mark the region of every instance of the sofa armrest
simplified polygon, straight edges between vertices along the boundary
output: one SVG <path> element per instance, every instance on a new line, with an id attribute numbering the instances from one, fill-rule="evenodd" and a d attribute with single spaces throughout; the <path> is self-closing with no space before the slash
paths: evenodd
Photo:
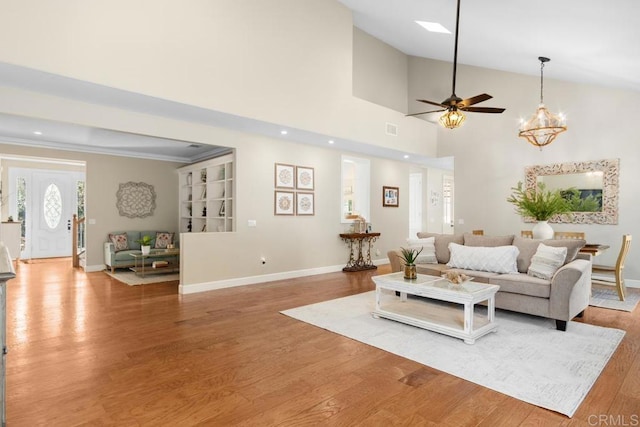
<path id="1" fill-rule="evenodd" d="M 401 254 L 400 250 L 390 250 L 387 254 L 388 257 L 390 262 L 392 272 L 398 272 L 402 271 L 403 267 L 403 264 L 401 260 Z"/>
<path id="2" fill-rule="evenodd" d="M 114 246 L 112 242 L 105 242 L 104 245 L 104 262 L 107 267 L 113 267 L 113 263 L 115 262 L 115 250 Z"/>
<path id="3" fill-rule="evenodd" d="M 568 321 L 588 307 L 591 293 L 591 268 L 592 264 L 591 260 L 580 259 L 576 259 L 558 270 L 551 281 L 550 304 L 550 317 L 556 319 Z"/>

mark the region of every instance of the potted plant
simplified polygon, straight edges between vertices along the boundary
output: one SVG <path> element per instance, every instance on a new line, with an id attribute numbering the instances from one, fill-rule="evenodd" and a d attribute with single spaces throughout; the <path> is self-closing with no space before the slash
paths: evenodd
<path id="1" fill-rule="evenodd" d="M 539 222 L 533 228 L 533 237 L 539 239 L 548 239 L 553 238 L 553 230 L 547 221 L 555 215 L 570 213 L 571 209 L 569 202 L 563 196 L 560 190 L 550 190 L 546 188 L 545 184 L 541 182 L 537 184 L 536 188 L 531 188 L 525 189 L 522 182 L 518 182 L 517 187 L 512 187 L 513 192 L 507 201 L 515 206 L 518 214 L 524 217 L 531 217 Z"/>
<path id="2" fill-rule="evenodd" d="M 144 235 L 139 239 L 135 241 L 141 245 L 141 250 L 143 255 L 147 255 L 150 253 L 151 245 L 154 239 L 150 236 L 148 235 Z"/>
<path id="3" fill-rule="evenodd" d="M 405 266 L 404 271 L 404 279 L 417 279 L 417 274 L 415 262 L 420 253 L 422 252 L 423 248 L 418 249 L 414 248 L 401 248 L 401 257 L 403 261 Z"/>

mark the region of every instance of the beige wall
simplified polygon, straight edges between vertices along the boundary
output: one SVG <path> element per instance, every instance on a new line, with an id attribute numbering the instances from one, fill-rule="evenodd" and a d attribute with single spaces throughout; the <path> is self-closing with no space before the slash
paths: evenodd
<path id="1" fill-rule="evenodd" d="M 408 60 L 408 56 L 359 29 L 353 26 L 353 95 L 358 97 L 403 113 L 407 111 Z"/>
<path id="2" fill-rule="evenodd" d="M 353 33 L 351 12 L 336 0 L 192 0 L 186 8 L 182 3 L 169 0 L 90 2 L 79 0 L 61 0 L 54 3 L 36 0 L 4 1 L 0 21 L 0 61 L 165 99 L 373 145 L 387 147 L 432 157 L 436 152 L 435 128 L 417 119 L 404 117 L 402 113 L 354 97 L 352 89 Z M 402 137 L 388 136 L 385 131 L 387 122 L 397 124 Z"/>
<path id="3" fill-rule="evenodd" d="M 52 159 L 86 161 L 86 214 L 88 219 L 94 219 L 96 224 L 86 224 L 86 266 L 98 268 L 103 264 L 103 245 L 109 232 L 127 230 L 150 230 L 159 229 L 177 231 L 178 199 L 178 181 L 175 169 L 180 165 L 176 163 L 138 159 L 49 149 L 35 148 L 3 144 L 0 139 L 0 155 L 15 155 L 41 157 Z M 153 185 L 156 193 L 156 208 L 152 216 L 142 219 L 132 219 L 120 216 L 116 206 L 116 194 L 120 183 L 130 182 L 143 182 Z M 33 165 L 43 167 L 42 163 Z M 1 165 L 6 168 L 4 160 Z"/>

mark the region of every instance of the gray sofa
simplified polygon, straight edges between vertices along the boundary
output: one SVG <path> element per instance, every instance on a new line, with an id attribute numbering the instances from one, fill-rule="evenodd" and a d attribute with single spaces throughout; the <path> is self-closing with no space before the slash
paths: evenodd
<path id="1" fill-rule="evenodd" d="M 591 256 L 587 254 L 580 254 L 579 250 L 584 246 L 585 241 L 576 239 L 548 240 L 527 239 L 516 236 L 481 236 L 469 234 L 446 235 L 420 232 L 417 237 L 422 238 L 434 237 L 437 264 L 417 264 L 417 273 L 439 276 L 448 271 L 457 271 L 473 277 L 474 281 L 498 285 L 500 289 L 496 295 L 495 303 L 498 308 L 554 319 L 558 330 L 566 331 L 567 322 L 577 316 L 581 317 L 584 311 L 588 307 L 591 293 Z M 453 268 L 446 265 L 450 258 L 449 246 L 451 242 L 467 246 L 477 246 L 492 247 L 513 245 L 518 249 L 517 264 L 517 273 L 506 274 Z M 533 277 L 527 274 L 532 258 L 541 242 L 548 246 L 567 247 L 567 254 L 564 265 L 558 269 L 550 280 Z M 403 267 L 399 250 L 388 251 L 392 272 L 401 271 Z"/>
<path id="2" fill-rule="evenodd" d="M 155 239 L 158 233 L 168 233 L 165 231 L 122 231 L 120 232 L 109 233 L 112 235 L 121 235 L 126 234 L 127 238 L 127 249 L 116 250 L 114 243 L 110 240 L 104 243 L 104 262 L 106 266 L 113 273 L 116 268 L 130 268 L 134 266 L 134 257 L 130 256 L 132 252 L 141 252 L 141 245 L 137 241 L 143 236 L 148 235 L 153 238 L 155 243 Z M 172 258 L 153 257 L 153 259 L 149 258 L 145 259 L 145 265 L 149 265 L 154 261 L 164 260 L 171 261 Z M 174 233 L 169 233 L 173 235 L 172 243 L 177 249 L 178 245 Z M 165 249 L 155 249 L 153 244 L 150 252 L 161 251 Z"/>

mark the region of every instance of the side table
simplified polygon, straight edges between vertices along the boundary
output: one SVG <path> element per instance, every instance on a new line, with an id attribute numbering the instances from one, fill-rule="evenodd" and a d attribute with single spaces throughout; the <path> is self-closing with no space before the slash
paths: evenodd
<path id="1" fill-rule="evenodd" d="M 379 233 L 344 233 L 339 235 L 350 248 L 350 255 L 348 263 L 343 269 L 343 271 L 348 272 L 367 270 L 378 268 L 372 263 L 371 256 L 371 251 L 373 244 L 381 234 Z"/>

